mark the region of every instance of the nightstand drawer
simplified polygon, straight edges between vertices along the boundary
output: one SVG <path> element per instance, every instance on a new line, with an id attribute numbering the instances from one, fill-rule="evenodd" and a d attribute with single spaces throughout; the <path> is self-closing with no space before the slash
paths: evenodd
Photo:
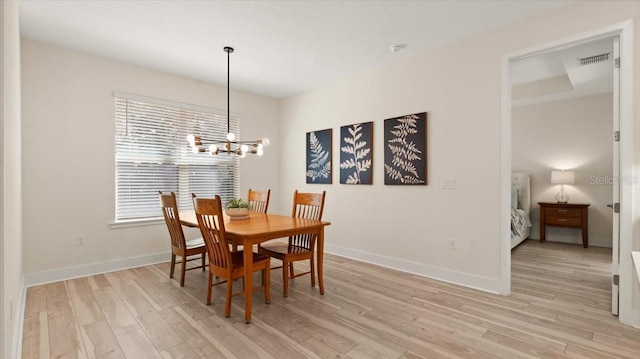
<path id="1" fill-rule="evenodd" d="M 554 216 L 549 216 L 549 215 L 544 218 L 546 219 L 545 220 L 547 225 L 572 226 L 579 227 L 581 226 L 581 218 L 579 217 Z"/>
<path id="2" fill-rule="evenodd" d="M 563 217 L 575 217 L 579 218 L 582 214 L 582 210 L 578 208 L 557 208 L 549 207 L 551 208 L 546 208 L 546 213 L 548 216 Z"/>

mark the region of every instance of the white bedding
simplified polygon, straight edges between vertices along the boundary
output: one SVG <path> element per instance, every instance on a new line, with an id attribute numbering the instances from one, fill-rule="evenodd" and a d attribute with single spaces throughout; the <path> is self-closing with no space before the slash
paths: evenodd
<path id="1" fill-rule="evenodd" d="M 511 234 L 512 240 L 515 236 L 523 239 L 523 240 L 527 238 L 529 234 L 532 225 L 529 218 L 528 214 L 523 209 L 519 209 L 511 208 Z"/>
<path id="2" fill-rule="evenodd" d="M 529 218 L 530 206 L 530 176 L 528 173 L 518 172 L 513 172 L 511 177 L 512 181 L 512 192 L 511 225 L 511 247 L 512 249 L 527 238 L 528 238 L 532 226 Z"/>

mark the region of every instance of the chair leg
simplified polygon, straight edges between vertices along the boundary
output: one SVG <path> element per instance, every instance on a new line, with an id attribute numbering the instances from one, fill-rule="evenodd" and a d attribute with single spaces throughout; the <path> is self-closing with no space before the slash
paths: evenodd
<path id="1" fill-rule="evenodd" d="M 176 261 L 176 255 L 172 253 L 171 258 L 171 262 L 169 278 L 173 278 L 174 274 L 175 267 Z"/>
<path id="2" fill-rule="evenodd" d="M 282 266 L 283 276 L 282 274 L 283 280 L 283 295 L 285 298 L 288 297 L 289 282 L 288 271 L 289 263 L 285 262 L 283 262 Z"/>
<path id="3" fill-rule="evenodd" d="M 314 263 L 314 259 L 313 254 L 310 259 L 310 267 L 311 285 L 313 287 L 315 287 L 315 271 L 314 267 L 315 267 Z"/>
<path id="4" fill-rule="evenodd" d="M 267 304 L 270 304 L 271 300 L 270 299 L 270 269 L 268 265 L 266 268 L 262 270 L 262 280 L 263 288 L 265 295 L 265 300 Z"/>
<path id="5" fill-rule="evenodd" d="M 209 305 L 211 304 L 212 288 L 213 277 L 213 273 L 211 272 L 209 272 L 208 284 L 207 293 L 207 297 L 206 304 Z"/>
<path id="6" fill-rule="evenodd" d="M 205 266 L 206 261 L 205 256 L 206 258 L 206 252 L 204 253 L 202 253 L 202 269 L 203 273 L 205 270 L 205 268 L 206 264 Z"/>
<path id="7" fill-rule="evenodd" d="M 184 255 L 182 256 L 181 271 L 180 286 L 182 287 L 184 286 L 186 269 L 187 257 L 188 256 Z"/>
<path id="8" fill-rule="evenodd" d="M 230 276 L 227 280 L 226 284 L 227 284 L 226 290 L 225 307 L 225 317 L 230 317 L 231 306 L 232 294 L 232 290 L 233 282 L 235 282 L 229 278 L 231 278 Z"/>
<path id="9" fill-rule="evenodd" d="M 292 278 L 294 277 L 294 273 L 293 262 L 290 262 L 289 265 L 289 277 Z"/>

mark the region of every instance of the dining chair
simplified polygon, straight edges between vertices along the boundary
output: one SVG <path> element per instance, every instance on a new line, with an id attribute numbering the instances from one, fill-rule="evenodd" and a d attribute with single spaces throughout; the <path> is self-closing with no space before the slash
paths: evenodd
<path id="1" fill-rule="evenodd" d="M 250 205 L 250 211 L 257 213 L 267 213 L 269 203 L 270 195 L 270 189 L 266 191 L 256 191 L 249 188 L 247 199 Z M 239 245 L 235 243 L 231 243 L 232 251 L 234 252 L 238 251 L 239 248 L 242 249 Z"/>
<path id="2" fill-rule="evenodd" d="M 244 290 L 233 294 L 233 283 L 235 279 L 244 278 L 243 251 L 231 252 L 225 230 L 222 206 L 220 196 L 216 195 L 215 198 L 197 198 L 192 194 L 196 216 L 209 256 L 209 276 L 207 290 L 207 304 L 211 304 L 212 287 L 226 282 L 225 313 L 226 318 L 230 316 L 232 296 L 244 295 Z M 270 303 L 270 256 L 253 253 L 253 271 L 262 271 L 262 285 L 253 289 L 263 289 L 266 303 Z M 214 276 L 224 279 L 213 284 Z"/>
<path id="3" fill-rule="evenodd" d="M 258 246 L 258 253 L 278 259 L 282 261 L 282 266 L 274 267 L 272 269 L 282 268 L 283 282 L 284 291 L 283 292 L 284 297 L 288 297 L 289 280 L 303 275 L 310 274 L 311 278 L 311 286 L 315 288 L 315 270 L 314 255 L 316 240 L 316 235 L 310 234 L 302 234 L 289 237 L 288 242 L 265 243 Z M 294 192 L 292 215 L 294 217 L 321 220 L 324 206 L 326 191 L 319 193 L 301 193 L 296 190 Z M 310 270 L 302 273 L 294 274 L 293 262 L 301 260 L 310 260 Z"/>
<path id="4" fill-rule="evenodd" d="M 249 189 L 247 198 L 250 205 L 250 209 L 252 212 L 263 213 L 267 213 L 269 203 L 270 195 L 270 189 L 266 191 L 257 191 Z"/>
<path id="5" fill-rule="evenodd" d="M 176 263 L 181 263 L 181 269 L 180 286 L 184 286 L 186 270 L 201 268 L 204 272 L 206 264 L 205 260 L 206 252 L 206 248 L 202 238 L 193 239 L 186 241 L 180 220 L 176 197 L 174 192 L 170 192 L 169 194 L 165 194 L 159 191 L 160 202 L 166 224 L 170 235 L 172 249 L 170 273 L 168 277 L 173 278 Z M 199 258 L 188 258 L 196 255 L 201 255 L 201 266 L 196 267 L 186 268 L 186 263 Z M 181 262 L 176 262 L 177 255 L 181 258 Z"/>

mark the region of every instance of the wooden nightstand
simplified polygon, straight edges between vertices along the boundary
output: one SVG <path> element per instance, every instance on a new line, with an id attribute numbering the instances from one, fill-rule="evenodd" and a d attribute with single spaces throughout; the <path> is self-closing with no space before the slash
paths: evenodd
<path id="1" fill-rule="evenodd" d="M 546 226 L 573 228 L 580 228 L 582 231 L 582 239 L 584 248 L 588 248 L 588 208 L 591 204 L 586 204 L 570 203 L 562 204 L 554 202 L 538 202 L 540 209 L 540 242 L 545 242 L 545 232 Z"/>

